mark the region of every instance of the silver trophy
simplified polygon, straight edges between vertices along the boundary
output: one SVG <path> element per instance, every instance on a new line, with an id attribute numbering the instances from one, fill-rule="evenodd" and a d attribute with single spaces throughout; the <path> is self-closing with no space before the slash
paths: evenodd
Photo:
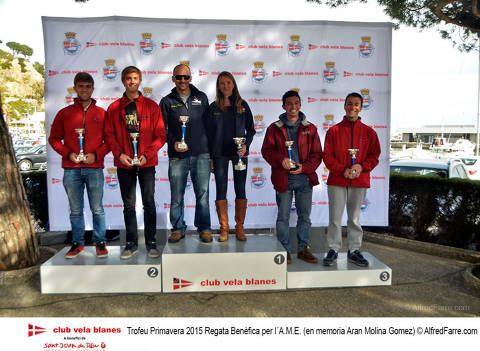
<path id="1" fill-rule="evenodd" d="M 347 149 L 351 156 L 351 162 L 352 166 L 355 165 L 356 161 L 356 156 L 359 151 L 359 149 Z M 353 172 L 355 178 L 359 176 L 359 173 L 358 175 L 355 169 L 351 171 Z"/>
<path id="2" fill-rule="evenodd" d="M 241 150 L 246 140 L 246 138 L 242 137 L 234 137 L 233 140 L 237 147 L 237 151 Z M 244 164 L 242 160 L 242 156 L 239 155 L 239 159 L 238 163 L 234 166 L 234 169 L 238 171 L 242 171 L 246 169 L 246 165 Z"/>
<path id="3" fill-rule="evenodd" d="M 129 133 L 129 134 L 132 139 L 132 144 L 134 152 L 134 156 L 132 162 L 131 162 L 133 166 L 135 166 L 140 165 L 140 161 L 138 158 L 138 143 L 137 138 L 139 137 L 139 133 Z"/>
<path id="4" fill-rule="evenodd" d="M 179 119 L 182 124 L 181 129 L 182 127 L 182 138 L 181 143 L 177 145 L 177 148 L 182 149 L 187 149 L 188 147 L 186 143 L 185 142 L 185 136 L 186 124 L 189 120 L 189 116 L 179 116 Z"/>
<path id="5" fill-rule="evenodd" d="M 86 160 L 86 157 L 84 153 L 84 137 L 85 129 L 83 128 L 77 128 L 76 127 L 75 132 L 78 133 L 78 138 L 80 147 L 80 151 L 76 158 L 78 160 L 76 161 L 82 162 Z"/>
<path id="6" fill-rule="evenodd" d="M 294 141 L 292 140 L 288 140 L 284 142 L 288 150 L 289 159 L 290 163 L 290 168 L 291 170 L 295 170 L 299 168 L 298 167 L 295 162 L 292 158 L 292 146 L 294 145 Z"/>

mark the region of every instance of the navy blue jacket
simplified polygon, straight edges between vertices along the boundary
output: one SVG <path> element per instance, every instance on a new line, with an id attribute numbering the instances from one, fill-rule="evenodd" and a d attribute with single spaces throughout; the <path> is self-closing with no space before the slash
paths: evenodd
<path id="1" fill-rule="evenodd" d="M 184 158 L 192 156 L 196 156 L 209 152 L 207 136 L 205 125 L 208 111 L 208 99 L 206 95 L 190 83 L 190 88 L 191 92 L 186 104 L 183 101 L 174 87 L 171 92 L 160 101 L 160 105 L 164 121 L 165 128 L 167 132 L 168 152 L 169 158 Z M 182 124 L 179 120 L 179 116 L 189 116 L 189 120 L 186 125 L 185 142 L 188 146 L 187 152 L 176 152 L 174 146 L 175 142 L 181 141 L 182 135 Z"/>
<path id="2" fill-rule="evenodd" d="M 207 130 L 209 142 L 210 157 L 215 157 L 222 156 L 223 136 L 223 117 L 225 113 L 219 108 L 215 102 L 214 102 L 209 105 L 207 124 Z M 237 137 L 245 137 L 247 149 L 245 156 L 247 156 L 250 144 L 252 143 L 255 132 L 252 113 L 246 101 L 242 101 L 243 110 L 240 114 L 231 98 L 232 106 L 235 118 L 235 132 Z"/>

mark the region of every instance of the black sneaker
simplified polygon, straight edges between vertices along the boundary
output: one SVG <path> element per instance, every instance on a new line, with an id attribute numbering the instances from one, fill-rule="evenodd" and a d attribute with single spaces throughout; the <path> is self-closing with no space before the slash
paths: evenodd
<path id="1" fill-rule="evenodd" d="M 348 257 L 348 261 L 349 261 L 359 266 L 363 267 L 367 267 L 369 264 L 369 263 L 363 256 L 359 250 L 355 250 L 351 253 L 349 250 L 347 255 Z"/>
<path id="2" fill-rule="evenodd" d="M 148 242 L 146 246 L 148 255 L 148 257 L 153 258 L 157 258 L 161 255 L 160 254 L 159 250 L 158 250 L 155 242 Z"/>
<path id="3" fill-rule="evenodd" d="M 330 266 L 337 262 L 336 261 L 338 257 L 338 253 L 335 250 L 331 249 L 330 249 L 327 254 L 325 258 L 323 260 L 323 264 L 326 266 Z"/>
<path id="4" fill-rule="evenodd" d="M 131 242 L 127 242 L 127 243 L 120 257 L 122 259 L 128 259 L 132 257 L 133 255 L 137 253 L 138 247 L 136 243 Z"/>

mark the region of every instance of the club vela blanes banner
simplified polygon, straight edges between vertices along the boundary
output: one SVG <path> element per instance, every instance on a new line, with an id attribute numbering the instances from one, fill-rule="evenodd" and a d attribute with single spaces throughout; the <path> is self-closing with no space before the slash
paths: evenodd
<path id="1" fill-rule="evenodd" d="M 254 115 L 256 135 L 250 149 L 247 182 L 248 211 L 245 224 L 247 228 L 275 227 L 277 211 L 274 191 L 270 179 L 271 169 L 261 156 L 261 148 L 266 128 L 283 113 L 281 97 L 286 90 L 297 89 L 302 99 L 302 110 L 310 121 L 317 125 L 322 143 L 328 128 L 342 120 L 345 95 L 353 91 L 361 93 L 364 98 L 362 121 L 375 129 L 380 139 L 382 151 L 380 164 L 371 174 L 371 185 L 361 211 L 361 221 L 363 225 L 384 226 L 388 223 L 390 105 L 391 95 L 391 23 L 356 23 L 323 21 L 295 22 L 151 19 L 123 17 L 85 18 L 61 18 L 43 17 L 46 64 L 46 117 L 47 135 L 57 111 L 72 103 L 76 93 L 72 90 L 74 74 L 81 71 L 89 72 L 95 79 L 94 97 L 98 105 L 105 108 L 122 95 L 124 88 L 121 81 L 121 70 L 128 65 L 134 65 L 142 69 L 143 79 L 140 89 L 144 95 L 158 102 L 175 87 L 171 79 L 173 67 L 181 62 L 190 65 L 194 85 L 206 93 L 211 103 L 215 98 L 215 82 L 220 71 L 230 71 L 235 76 L 241 95 L 248 103 Z M 70 228 L 68 202 L 62 183 L 63 173 L 60 156 L 48 146 L 48 187 L 50 230 L 66 230 Z M 105 182 L 103 199 L 108 229 L 124 229 L 123 209 L 116 169 L 110 153 L 105 160 Z M 156 184 L 157 228 L 170 228 L 169 218 L 170 198 L 166 144 L 159 152 L 159 163 L 156 169 Z M 327 170 L 323 162 L 317 171 L 321 183 L 314 188 L 311 219 L 314 226 L 324 226 L 328 224 Z M 189 226 L 193 226 L 195 200 L 192 183 L 188 178 L 185 197 L 185 220 Z M 212 174 L 210 185 L 210 203 L 212 226 L 217 228 L 218 222 L 215 210 L 215 181 Z M 230 224 L 234 224 L 234 198 L 233 179 L 231 173 L 228 187 Z M 137 188 L 138 226 L 143 227 L 143 215 L 140 193 Z M 91 214 L 85 197 L 85 214 L 87 227 L 91 228 Z M 292 207 L 291 226 L 297 222 L 294 203 Z"/>

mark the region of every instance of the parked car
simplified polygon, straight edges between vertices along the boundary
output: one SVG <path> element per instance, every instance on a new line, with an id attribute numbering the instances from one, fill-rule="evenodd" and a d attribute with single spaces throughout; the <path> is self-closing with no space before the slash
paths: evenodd
<path id="1" fill-rule="evenodd" d="M 468 179 L 467 171 L 464 165 L 460 160 L 456 159 L 405 159 L 403 160 L 398 160 L 390 162 L 390 172 L 394 173 L 418 175 L 429 176 L 438 176 L 444 178 L 455 178 Z"/>
<path id="2" fill-rule="evenodd" d="M 480 156 L 469 156 L 467 157 L 461 157 L 460 159 L 464 164 L 467 170 L 470 179 L 479 180 L 480 180 Z"/>
<path id="3" fill-rule="evenodd" d="M 23 146 L 14 146 L 14 150 L 15 154 L 24 153 L 28 152 L 31 148 L 32 150 L 32 146 L 27 146 L 21 145 Z"/>
<path id="4" fill-rule="evenodd" d="M 27 171 L 35 169 L 42 169 L 47 161 L 46 145 L 39 145 L 32 148 L 25 153 L 20 153 L 16 155 L 17 160 L 17 164 L 20 171 Z"/>

